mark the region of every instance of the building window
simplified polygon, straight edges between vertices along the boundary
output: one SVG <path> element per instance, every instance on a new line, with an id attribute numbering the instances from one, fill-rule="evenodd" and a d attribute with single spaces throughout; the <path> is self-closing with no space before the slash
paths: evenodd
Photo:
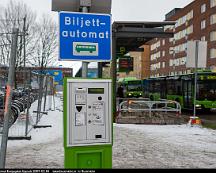
<path id="1" fill-rule="evenodd" d="M 165 39 L 162 40 L 162 45 L 165 45 Z"/>
<path id="2" fill-rule="evenodd" d="M 204 29 L 206 26 L 206 20 L 202 20 L 201 23 L 201 29 Z"/>
<path id="3" fill-rule="evenodd" d="M 180 61 L 178 60 L 180 59 L 175 59 L 174 62 L 175 66 L 179 66 Z"/>
<path id="4" fill-rule="evenodd" d="M 169 64 L 170 67 L 174 65 L 173 61 L 174 60 L 170 59 Z"/>
<path id="5" fill-rule="evenodd" d="M 165 55 L 165 51 L 163 51 L 162 54 L 163 58 Z"/>
<path id="6" fill-rule="evenodd" d="M 173 42 L 174 38 L 172 36 L 170 39 L 169 37 L 169 41 L 170 43 Z"/>
<path id="7" fill-rule="evenodd" d="M 182 59 L 181 57 L 179 61 L 181 62 L 179 62 L 181 66 L 182 65 L 185 65 L 186 63 L 186 57 L 182 57 Z"/>
<path id="8" fill-rule="evenodd" d="M 187 74 L 191 73 L 191 70 L 187 70 L 186 73 Z"/>
<path id="9" fill-rule="evenodd" d="M 138 57 L 139 61 L 141 61 L 141 56 Z"/>
<path id="10" fill-rule="evenodd" d="M 216 41 L 216 31 L 212 31 L 211 33 L 210 31 L 210 41 Z"/>
<path id="11" fill-rule="evenodd" d="M 211 8 L 216 6 L 216 0 L 211 0 L 210 2 L 210 6 Z"/>
<path id="12" fill-rule="evenodd" d="M 204 5 L 201 5 L 201 13 L 204 13 L 206 10 L 206 4 L 202 4 Z"/>
<path id="13" fill-rule="evenodd" d="M 192 33 L 193 33 L 193 25 L 190 25 L 190 26 L 186 28 L 186 35 L 188 35 Z"/>
<path id="14" fill-rule="evenodd" d="M 203 35 L 200 40 L 203 41 L 207 40 L 206 39 L 205 35 L 204 37 Z"/>
<path id="15" fill-rule="evenodd" d="M 170 47 L 169 49 L 169 53 L 171 56 L 174 52 L 174 47 Z"/>
<path id="16" fill-rule="evenodd" d="M 187 12 L 186 19 L 188 21 L 193 18 L 193 10 L 191 10 L 188 14 Z"/>
<path id="17" fill-rule="evenodd" d="M 158 48 L 159 46 L 160 48 L 160 41 L 157 42 L 151 45 L 151 51 L 152 51 Z"/>
<path id="18" fill-rule="evenodd" d="M 162 68 L 165 68 L 165 62 L 162 62 Z"/>
<path id="19" fill-rule="evenodd" d="M 210 48 L 210 58 L 216 58 L 216 48 L 212 48 L 211 50 Z"/>
<path id="20" fill-rule="evenodd" d="M 211 25 L 216 23 L 216 14 L 214 14 L 210 16 L 210 23 Z"/>

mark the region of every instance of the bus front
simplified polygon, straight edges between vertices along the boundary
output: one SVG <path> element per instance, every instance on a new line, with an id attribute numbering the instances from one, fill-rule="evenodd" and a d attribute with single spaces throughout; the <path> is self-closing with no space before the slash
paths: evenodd
<path id="1" fill-rule="evenodd" d="M 128 81 L 127 90 L 127 97 L 138 97 L 136 98 L 141 97 L 143 96 L 142 85 L 142 81 L 140 80 L 136 80 L 132 81 Z"/>
<path id="2" fill-rule="evenodd" d="M 207 110 L 214 109 L 216 108 L 216 73 L 211 73 L 213 74 L 203 74 L 199 75 L 198 80 L 197 88 L 196 103 L 196 108 L 198 109 L 200 109 L 198 108 Z"/>

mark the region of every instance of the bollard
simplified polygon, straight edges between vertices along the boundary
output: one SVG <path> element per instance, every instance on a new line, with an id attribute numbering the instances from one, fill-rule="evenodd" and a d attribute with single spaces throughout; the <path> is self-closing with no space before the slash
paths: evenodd
<path id="1" fill-rule="evenodd" d="M 192 126 L 201 126 L 201 119 L 199 117 L 195 116 L 191 116 L 189 120 L 188 124 Z"/>

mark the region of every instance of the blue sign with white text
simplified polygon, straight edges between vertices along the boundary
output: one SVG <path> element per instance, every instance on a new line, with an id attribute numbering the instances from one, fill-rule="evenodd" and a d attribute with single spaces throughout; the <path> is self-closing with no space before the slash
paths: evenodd
<path id="1" fill-rule="evenodd" d="M 107 14 L 103 14 L 81 13 L 64 12 L 60 12 L 59 16 L 60 22 L 60 51 L 59 60 L 68 60 L 91 61 L 111 61 L 112 57 L 111 52 L 111 41 L 112 37 L 111 32 L 111 15 Z"/>
<path id="2" fill-rule="evenodd" d="M 54 77 L 54 84 L 63 85 L 63 72 L 60 70 L 46 70 L 46 73 Z"/>

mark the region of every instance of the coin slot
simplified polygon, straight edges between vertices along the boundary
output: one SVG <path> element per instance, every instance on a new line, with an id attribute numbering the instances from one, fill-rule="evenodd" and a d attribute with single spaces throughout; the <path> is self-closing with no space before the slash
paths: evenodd
<path id="1" fill-rule="evenodd" d="M 97 138 L 102 138 L 102 135 L 95 135 L 95 138 L 99 139 Z"/>

